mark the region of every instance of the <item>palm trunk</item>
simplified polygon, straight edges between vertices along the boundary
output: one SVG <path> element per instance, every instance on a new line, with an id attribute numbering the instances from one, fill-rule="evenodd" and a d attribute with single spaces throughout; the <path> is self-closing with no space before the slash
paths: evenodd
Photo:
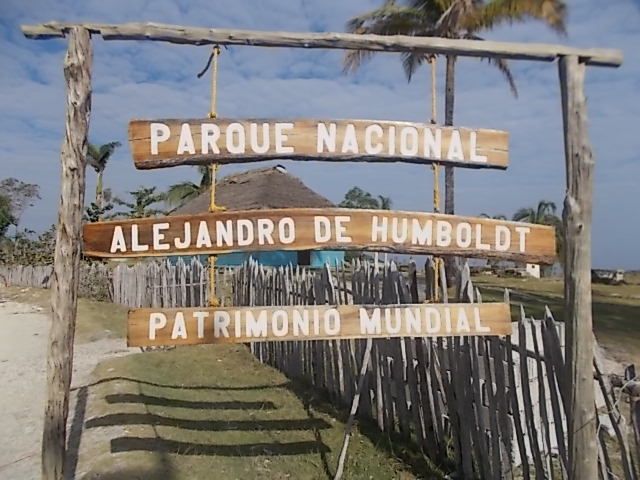
<path id="1" fill-rule="evenodd" d="M 453 126 L 455 78 L 455 68 L 456 56 L 448 55 L 446 59 L 445 96 L 445 125 L 449 126 Z M 445 203 L 444 212 L 447 214 L 454 214 L 455 209 L 454 194 L 455 183 L 454 180 L 454 168 L 450 166 L 445 166 Z M 450 286 L 455 285 L 458 273 L 458 265 L 457 258 L 449 256 L 445 258 L 447 282 Z"/>
<path id="2" fill-rule="evenodd" d="M 446 60 L 445 111 L 445 125 L 449 126 L 453 126 L 454 100 L 455 76 L 455 66 L 456 56 L 447 56 Z M 445 169 L 445 214 L 454 214 L 454 167 L 447 166 Z"/>
<path id="3" fill-rule="evenodd" d="M 101 171 L 97 173 L 96 194 L 96 198 L 95 202 L 97 206 L 99 211 L 102 209 L 103 205 L 103 172 Z M 101 211 L 100 213 L 100 217 L 101 215 Z"/>

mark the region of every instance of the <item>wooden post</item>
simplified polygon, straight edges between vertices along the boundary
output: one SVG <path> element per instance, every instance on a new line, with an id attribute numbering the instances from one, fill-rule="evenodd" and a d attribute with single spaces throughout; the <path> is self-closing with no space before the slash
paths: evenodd
<path id="1" fill-rule="evenodd" d="M 212 71 L 211 98 L 209 118 L 215 119 L 217 116 L 217 86 L 218 58 L 221 52 L 220 47 L 215 45 L 212 51 Z M 220 302 L 216 294 L 216 255 L 209 255 L 208 259 L 209 269 L 209 305 L 213 307 L 219 306 Z M 210 167 L 210 178 L 211 182 L 210 191 L 210 199 L 209 212 L 214 212 L 225 209 L 216 206 L 216 191 L 217 173 L 218 165 L 213 162 Z"/>
<path id="2" fill-rule="evenodd" d="M 365 350 L 362 363 L 356 392 L 353 398 L 349 417 L 345 429 L 345 434 L 339 457 L 339 460 L 334 480 L 338 480 L 342 479 L 347 452 L 351 433 L 359 405 L 361 394 L 366 385 L 367 375 L 367 371 L 370 361 L 372 345 L 372 338 L 367 338 Z"/>
<path id="3" fill-rule="evenodd" d="M 588 139 L 586 102 L 584 92 L 585 63 L 581 62 L 577 56 L 566 56 L 559 59 L 559 71 L 564 130 L 567 190 L 564 204 L 563 219 L 565 246 L 564 305 L 567 340 L 566 365 L 567 384 L 569 390 L 567 412 L 569 455 L 569 479 L 597 479 L 596 415 L 593 373 L 593 349 L 591 279 L 591 235 L 593 170 L 594 162 Z"/>
<path id="4" fill-rule="evenodd" d="M 69 42 L 64 64 L 64 72 L 67 94 L 65 135 L 61 152 L 61 191 L 59 207 L 51 298 L 52 314 L 47 357 L 47 396 L 42 443 L 42 480 L 61 480 L 63 476 L 69 396 L 72 373 L 73 351 L 77 305 L 82 219 L 84 205 L 87 140 L 91 107 L 91 77 L 92 49 L 89 30 L 74 26 L 69 32 Z"/>

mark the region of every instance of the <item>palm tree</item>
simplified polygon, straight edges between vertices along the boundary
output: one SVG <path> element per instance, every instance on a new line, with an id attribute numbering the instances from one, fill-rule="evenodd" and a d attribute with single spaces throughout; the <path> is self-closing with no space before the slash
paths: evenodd
<path id="1" fill-rule="evenodd" d="M 392 206 L 392 199 L 389 197 L 378 195 L 378 208 L 382 210 L 391 210 Z"/>
<path id="2" fill-rule="evenodd" d="M 166 200 L 166 193 L 156 193 L 156 187 L 141 187 L 129 193 L 132 198 L 131 202 L 126 201 L 116 197 L 112 201 L 117 205 L 126 207 L 128 211 L 118 212 L 110 216 L 110 218 L 143 218 L 165 214 L 167 212 L 151 207 L 155 204 Z"/>
<path id="3" fill-rule="evenodd" d="M 121 142 L 114 141 L 99 146 L 91 143 L 88 144 L 87 161 L 91 167 L 93 167 L 97 174 L 96 192 L 95 203 L 98 209 L 103 208 L 103 174 L 109 160 L 113 154 L 116 148 L 121 146 Z"/>
<path id="4" fill-rule="evenodd" d="M 346 193 L 344 198 L 338 206 L 343 208 L 366 209 L 374 209 L 391 210 L 392 201 L 391 198 L 380 195 L 375 197 L 370 193 L 361 189 L 361 188 L 354 186 Z"/>
<path id="5" fill-rule="evenodd" d="M 346 193 L 344 199 L 340 202 L 339 207 L 361 209 L 374 209 L 378 208 L 378 200 L 370 193 L 365 191 L 358 187 L 354 186 Z"/>
<path id="6" fill-rule="evenodd" d="M 536 224 L 554 225 L 560 220 L 556 214 L 557 210 L 555 203 L 551 201 L 541 200 L 535 208 L 531 207 L 520 208 L 512 217 L 514 221 L 519 221 Z"/>
<path id="7" fill-rule="evenodd" d="M 555 228 L 556 246 L 556 252 L 559 258 L 562 262 L 562 254 L 564 250 L 564 246 L 563 223 L 561 218 L 557 214 L 557 209 L 555 203 L 551 201 L 541 200 L 536 207 L 529 207 L 521 208 L 513 215 L 512 219 L 516 221 L 553 226 Z"/>
<path id="8" fill-rule="evenodd" d="M 16 220 L 13 215 L 11 201 L 9 197 L 2 194 L 0 194 L 0 238 L 4 237 L 5 234 L 10 226 L 15 224 Z"/>
<path id="9" fill-rule="evenodd" d="M 170 206 L 178 206 L 199 195 L 210 188 L 211 184 L 211 168 L 206 165 L 199 165 L 197 168 L 201 178 L 199 184 L 189 181 L 184 181 L 170 186 L 165 196 L 165 202 Z"/>
<path id="10" fill-rule="evenodd" d="M 428 36 L 482 40 L 479 34 L 506 23 L 522 22 L 532 19 L 541 21 L 558 33 L 565 33 L 566 6 L 563 0 L 406 0 L 404 5 L 397 4 L 395 0 L 385 0 L 381 7 L 349 20 L 346 27 L 349 32 L 361 34 Z M 445 125 L 453 125 L 455 70 L 456 55 L 446 55 L 445 102 Z M 428 54 L 423 52 L 403 52 L 401 58 L 403 68 L 409 82 L 421 63 L 433 58 Z M 454 214 L 454 174 L 453 167 L 445 167 L 445 213 Z M 356 50 L 346 54 L 344 62 L 345 71 L 356 71 L 373 52 Z M 515 82 L 506 61 L 502 59 L 489 58 L 488 62 L 497 67 L 504 76 L 513 94 L 518 95 Z"/>
<path id="11" fill-rule="evenodd" d="M 506 216 L 502 214 L 495 215 L 491 215 L 484 213 L 482 213 L 478 216 L 481 218 L 485 218 L 497 220 L 506 220 L 507 218 Z"/>

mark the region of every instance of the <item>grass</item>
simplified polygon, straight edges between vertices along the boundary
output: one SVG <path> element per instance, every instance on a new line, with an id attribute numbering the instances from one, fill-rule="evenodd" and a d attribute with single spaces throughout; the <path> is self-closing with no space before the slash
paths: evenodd
<path id="1" fill-rule="evenodd" d="M 126 334 L 126 321 L 128 308 L 126 307 L 106 302 L 99 302 L 82 298 L 78 298 L 78 313 L 76 323 L 76 340 L 82 343 L 98 340 L 102 338 L 124 338 Z M 47 314 L 50 307 L 50 298 L 51 294 L 49 290 L 31 288 L 9 287 L 2 290 L 2 298 L 6 300 L 33 305 L 40 308 Z"/>
<path id="2" fill-rule="evenodd" d="M 594 330 L 599 343 L 618 361 L 626 364 L 633 363 L 640 366 L 640 278 L 632 275 L 627 280 L 629 284 L 616 286 L 612 285 L 594 284 L 592 289 L 593 317 Z M 475 276 L 473 282 L 479 288 L 485 301 L 500 301 L 503 297 L 503 288 L 511 289 L 511 299 L 514 304 L 513 317 L 519 316 L 518 304 L 523 303 L 527 314 L 540 319 L 544 312 L 544 306 L 548 305 L 556 320 L 564 321 L 563 294 L 563 281 L 556 279 L 513 278 L 504 278 L 489 276 Z"/>
<path id="3" fill-rule="evenodd" d="M 91 389 L 89 418 L 85 424 L 87 430 L 103 427 L 116 427 L 117 434 L 93 445 L 90 453 L 92 466 L 85 478 L 134 478 L 175 480 L 209 478 L 242 479 L 314 479 L 331 478 L 335 472 L 344 431 L 342 416 L 300 384 L 291 382 L 279 372 L 257 362 L 243 345 L 226 346 L 181 347 L 168 352 L 152 352 L 113 359 L 101 363 L 94 373 L 95 382 Z M 439 474 L 429 471 L 426 462 L 413 469 L 391 455 L 386 449 L 386 441 L 356 429 L 351 441 L 344 477 L 351 479 L 394 479 L 439 478 Z"/>
<path id="4" fill-rule="evenodd" d="M 222 478 L 229 479 L 333 479 L 343 438 L 347 412 L 334 407 L 316 391 L 303 383 L 289 380 L 279 371 L 259 363 L 243 345 L 205 345 L 134 354 L 102 361 L 93 372 L 91 384 L 77 391 L 77 407 L 70 413 L 69 468 L 75 478 L 110 480 L 176 480 Z M 443 478 L 442 474 L 431 467 L 427 460 L 414 450 L 381 434 L 372 423 L 363 422 L 354 429 L 345 466 L 344 479 L 388 479 Z M 126 326 L 126 308 L 107 303 L 79 299 L 76 339 L 83 343 L 105 338 L 123 338 Z M 36 289 L 10 288 L 2 291 L 2 299 L 31 304 L 48 311 L 50 292 Z"/>

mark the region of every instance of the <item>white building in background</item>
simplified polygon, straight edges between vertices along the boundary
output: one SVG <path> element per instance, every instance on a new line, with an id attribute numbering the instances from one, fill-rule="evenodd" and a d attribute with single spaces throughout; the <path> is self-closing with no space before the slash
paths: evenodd
<path id="1" fill-rule="evenodd" d="M 538 264 L 531 264 L 527 263 L 525 268 L 528 275 L 535 278 L 541 278 L 541 274 L 540 265 Z"/>

